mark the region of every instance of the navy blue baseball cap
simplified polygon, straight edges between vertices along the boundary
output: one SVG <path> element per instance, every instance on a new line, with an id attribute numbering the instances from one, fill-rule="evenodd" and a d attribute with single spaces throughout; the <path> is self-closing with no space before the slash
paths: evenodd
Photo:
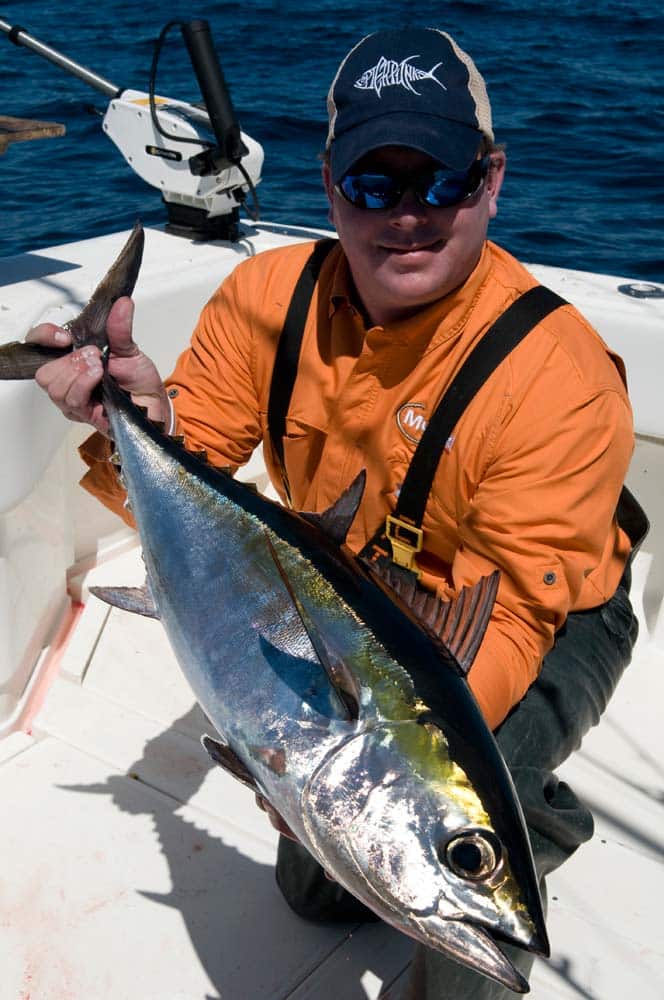
<path id="1" fill-rule="evenodd" d="M 384 145 L 404 146 L 419 150 L 455 170 L 466 170 L 476 157 L 483 138 L 493 142 L 491 111 L 484 81 L 472 60 L 447 33 L 431 28 L 405 28 L 374 33 L 363 38 L 342 61 L 328 94 L 329 133 L 326 146 L 330 159 L 332 181 L 335 185 L 351 167 L 366 154 Z"/>

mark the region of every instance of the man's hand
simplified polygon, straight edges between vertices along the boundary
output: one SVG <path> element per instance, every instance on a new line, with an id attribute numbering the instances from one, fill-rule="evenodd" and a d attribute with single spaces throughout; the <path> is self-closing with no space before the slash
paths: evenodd
<path id="1" fill-rule="evenodd" d="M 137 404 L 147 407 L 150 419 L 169 423 L 170 408 L 162 380 L 153 362 L 141 352 L 132 339 L 133 301 L 125 296 L 116 302 L 109 313 L 107 329 L 110 350 L 108 364 L 108 370 L 122 388 L 129 391 Z M 103 374 L 100 352 L 96 346 L 86 346 L 54 361 L 47 362 L 36 372 L 36 381 L 68 419 L 90 424 L 104 434 L 108 434 L 109 425 L 100 401 L 92 396 Z M 71 343 L 71 334 L 51 323 L 43 323 L 29 331 L 25 341 L 55 347 L 63 347 Z"/>

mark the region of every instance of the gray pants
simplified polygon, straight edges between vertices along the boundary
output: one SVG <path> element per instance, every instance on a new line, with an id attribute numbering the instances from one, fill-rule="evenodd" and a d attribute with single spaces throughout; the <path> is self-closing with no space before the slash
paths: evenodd
<path id="1" fill-rule="evenodd" d="M 543 665 L 538 679 L 496 732 L 497 741 L 514 780 L 526 818 L 538 873 L 544 894 L 544 877 L 563 863 L 593 832 L 593 817 L 567 784 L 552 773 L 580 745 L 585 733 L 598 722 L 629 660 L 638 630 L 629 599 L 629 571 L 614 596 L 602 607 L 569 615 Z M 327 879 L 322 870 L 302 846 L 282 837 L 279 844 L 276 877 L 282 893 L 293 910 L 305 919 L 327 922 L 377 920 L 376 916 L 341 887 Z M 417 946 L 405 1000 L 512 1000 L 513 992 L 432 950 Z M 500 945 L 527 979 L 535 957 L 524 950 Z"/>

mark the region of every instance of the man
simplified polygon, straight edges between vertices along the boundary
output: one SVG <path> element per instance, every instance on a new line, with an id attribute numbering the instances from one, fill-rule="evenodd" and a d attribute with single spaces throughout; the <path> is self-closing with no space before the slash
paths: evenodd
<path id="1" fill-rule="evenodd" d="M 302 333 L 302 346 L 292 395 L 286 404 L 284 436 L 270 439 L 270 393 L 279 339 L 295 286 L 313 248 L 306 244 L 261 254 L 240 264 L 204 309 L 194 336 L 167 385 L 131 339 L 131 302 L 119 300 L 109 317 L 110 371 L 158 419 L 177 429 L 191 448 L 205 448 L 213 464 L 240 466 L 262 438 L 274 486 L 299 509 L 324 510 L 363 467 L 367 472 L 366 494 L 347 541 L 356 552 L 367 546 L 397 502 L 416 448 L 455 375 L 490 328 L 536 281 L 514 258 L 486 239 L 488 223 L 496 215 L 507 157 L 495 144 L 486 87 L 475 65 L 447 34 L 431 29 L 407 29 L 368 35 L 343 60 L 328 96 L 330 123 L 323 177 L 339 242 L 323 262 Z M 498 600 L 468 681 L 510 767 L 524 806 L 540 877 L 555 868 L 592 833 L 592 819 L 568 788 L 551 773 L 598 720 L 630 655 L 637 628 L 628 600 L 630 540 L 615 515 L 634 440 L 622 365 L 573 307 L 564 304 L 539 320 L 479 388 L 447 438 L 437 443 L 441 457 L 426 501 L 421 552 L 405 555 L 426 586 L 448 596 L 497 568 L 502 572 Z M 121 497 L 109 465 L 105 415 L 90 394 L 102 375 L 98 351 L 88 348 L 41 368 L 37 379 L 67 416 L 92 423 L 100 432 L 82 447 L 90 469 L 83 484 L 122 514 Z M 324 874 L 300 846 L 282 837 L 276 877 L 295 911 L 312 919 L 358 919 L 368 914 Z M 435 953 L 419 948 L 410 989 L 412 997 L 504 997 L 509 991 Z M 44 343 L 66 343 L 66 334 L 46 324 L 29 336 Z M 526 974 L 532 958 L 522 953 L 512 958 Z"/>

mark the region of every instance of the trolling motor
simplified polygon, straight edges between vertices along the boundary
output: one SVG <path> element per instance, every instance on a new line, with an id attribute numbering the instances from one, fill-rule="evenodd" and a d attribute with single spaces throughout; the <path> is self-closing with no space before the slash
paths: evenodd
<path id="1" fill-rule="evenodd" d="M 200 19 L 187 22 L 171 21 L 162 30 L 155 46 L 148 92 L 121 88 L 36 39 L 23 28 L 0 20 L 0 28 L 13 43 L 30 49 L 111 98 L 102 122 L 103 129 L 120 150 L 131 168 L 147 183 L 159 189 L 168 212 L 167 231 L 190 238 L 235 240 L 239 239 L 239 210 L 242 205 L 253 220 L 258 219 L 258 202 L 255 189 L 260 180 L 263 158 L 263 147 L 240 130 L 220 64 L 212 41 L 208 22 Z M 180 27 L 201 91 L 203 103 L 195 104 L 155 95 L 156 71 L 161 50 L 168 31 Z"/>

